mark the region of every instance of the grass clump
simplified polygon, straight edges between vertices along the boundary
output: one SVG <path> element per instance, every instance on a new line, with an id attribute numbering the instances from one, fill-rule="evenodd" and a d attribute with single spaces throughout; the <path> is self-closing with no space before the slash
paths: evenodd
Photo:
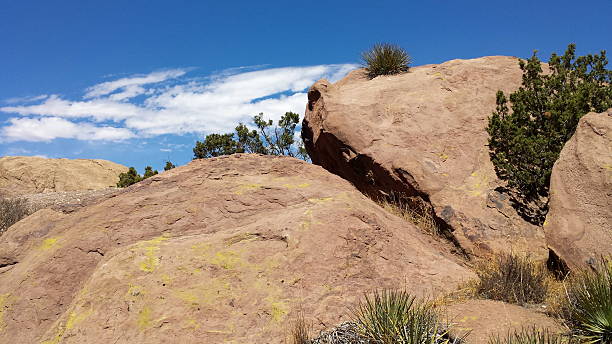
<path id="1" fill-rule="evenodd" d="M 476 284 L 475 290 L 477 295 L 485 298 L 507 302 L 521 305 L 529 303 L 540 303 L 544 301 L 547 293 L 547 274 L 543 265 L 535 263 L 526 256 L 521 256 L 511 253 L 502 253 L 497 255 L 488 263 L 480 265 L 476 270 L 479 280 Z"/>
<path id="2" fill-rule="evenodd" d="M 291 344 L 310 344 L 311 342 L 309 338 L 310 328 L 309 324 L 304 320 L 303 314 L 300 313 L 294 323 L 291 332 Z"/>
<path id="3" fill-rule="evenodd" d="M 429 234 L 436 235 L 441 235 L 441 231 L 433 216 L 432 212 L 427 209 L 422 205 L 412 206 L 398 197 L 391 201 L 384 199 L 380 199 L 376 201 L 380 206 L 388 212 L 416 225 L 420 229 Z"/>
<path id="4" fill-rule="evenodd" d="M 402 73 L 408 71 L 411 58 L 407 52 L 402 48 L 396 45 L 385 43 L 377 43 L 370 49 L 362 53 L 363 64 L 370 79 L 380 75 L 390 75 Z"/>
<path id="5" fill-rule="evenodd" d="M 524 328 L 520 330 L 511 332 L 509 331 L 506 336 L 502 337 L 498 335 L 489 338 L 488 344 L 565 344 L 576 343 L 568 337 L 565 337 L 561 335 L 552 333 L 547 329 L 539 329 L 535 327 L 530 328 Z"/>
<path id="6" fill-rule="evenodd" d="M 566 320 L 576 336 L 583 342 L 588 343 L 596 344 L 612 343 L 612 260 L 608 259 L 602 259 L 601 263 L 593 270 L 585 270 L 579 271 L 569 276 L 566 282 L 566 292 L 564 305 L 559 315 Z"/>
<path id="7" fill-rule="evenodd" d="M 12 225 L 30 214 L 30 209 L 26 200 L 22 198 L 0 198 L 0 236 Z"/>
<path id="8" fill-rule="evenodd" d="M 447 328 L 441 324 L 432 304 L 425 302 L 417 301 L 415 297 L 404 291 L 383 290 L 382 292 L 374 292 L 371 296 L 366 295 L 364 301 L 359 304 L 353 312 L 354 322 L 359 333 L 363 336 L 370 339 L 372 343 L 391 344 L 451 343 L 451 339 Z"/>

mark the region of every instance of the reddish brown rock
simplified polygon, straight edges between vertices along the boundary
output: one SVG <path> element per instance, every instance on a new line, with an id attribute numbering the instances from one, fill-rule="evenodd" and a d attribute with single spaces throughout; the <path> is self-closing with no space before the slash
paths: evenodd
<path id="1" fill-rule="evenodd" d="M 612 254 L 612 109 L 600 114 L 591 113 L 582 117 L 573 136 L 564 146 L 552 170 L 549 203 L 549 210 L 544 226 L 547 242 L 552 251 L 571 268 L 584 267 L 595 264 L 600 257 Z"/>
<path id="2" fill-rule="evenodd" d="M 565 329 L 554 319 L 537 310 L 536 306 L 530 309 L 519 306 L 498 301 L 488 300 L 469 300 L 464 302 L 453 304 L 448 307 L 447 311 L 448 321 L 454 325 L 452 332 L 458 336 L 463 336 L 467 334 L 466 341 L 471 344 L 487 344 L 492 337 L 499 336 L 504 339 L 509 332 L 520 331 L 534 327 L 554 333 L 563 333 Z"/>
<path id="3" fill-rule="evenodd" d="M 36 157 L 4 156 L 0 158 L 0 195 L 16 196 L 26 194 L 50 192 L 93 190 L 115 187 L 119 179 L 119 174 L 128 170 L 125 166 L 105 160 L 95 159 L 51 159 Z"/>
<path id="4" fill-rule="evenodd" d="M 510 250 L 517 252 L 529 252 L 534 258 L 545 258 L 547 254 L 543 232 L 540 228 L 525 221 L 515 211 L 506 195 L 497 191 L 503 184 L 496 176 L 488 151 L 487 119 L 495 108 L 495 96 L 498 89 L 509 93 L 520 86 L 522 74 L 515 57 L 485 57 L 471 60 L 454 60 L 438 65 L 429 65 L 413 68 L 408 73 L 392 76 L 381 76 L 371 80 L 367 79 L 363 70 L 355 70 L 334 85 L 323 79 L 311 87 L 302 132 L 309 153 L 313 162 L 350 181 L 363 191 L 376 197 L 392 193 L 409 197 L 415 202 L 431 206 L 440 226 L 450 231 L 466 251 L 477 254 L 491 251 Z"/>
<path id="5" fill-rule="evenodd" d="M 291 158 L 253 155 L 234 156 L 196 161 L 140 182 L 98 203 L 64 214 L 45 208 L 11 227 L 0 239 L 0 343 L 285 343 L 290 321 L 300 310 L 323 326 L 332 326 L 340 322 L 347 306 L 361 297 L 363 292 L 378 288 L 405 288 L 420 296 L 456 288 L 457 284 L 474 276 L 437 243 L 410 224 L 388 213 L 360 193 L 349 183 L 317 166 Z"/>

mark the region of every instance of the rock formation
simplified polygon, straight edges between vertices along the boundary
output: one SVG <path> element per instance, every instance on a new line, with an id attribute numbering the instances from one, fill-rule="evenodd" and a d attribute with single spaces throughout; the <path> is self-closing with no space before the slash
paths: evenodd
<path id="1" fill-rule="evenodd" d="M 127 171 L 127 167 L 109 161 L 97 159 L 50 159 L 38 157 L 17 157 L 8 156 L 0 158 L 0 195 L 16 196 L 26 194 L 49 192 L 92 190 L 101 189 L 116 185 L 120 173 Z"/>
<path id="2" fill-rule="evenodd" d="M 423 234 L 414 226 L 388 213 L 360 193 L 349 183 L 317 166 L 287 157 L 238 155 L 193 161 L 187 165 L 160 174 L 122 190 L 112 197 L 66 214 L 44 209 L 14 225 L 0 239 L 0 343 L 285 343 L 291 319 L 300 311 L 318 321 L 318 326 L 332 326 L 340 322 L 339 316 L 346 313 L 346 307 L 365 292 L 377 288 L 407 288 L 418 295 L 430 295 L 455 288 L 458 283 L 474 276 L 448 253 L 448 247 Z"/>
<path id="3" fill-rule="evenodd" d="M 502 250 L 528 252 L 535 258 L 545 258 L 547 253 L 542 229 L 522 219 L 511 205 L 509 198 L 501 190 L 504 185 L 496 176 L 488 151 L 487 119 L 495 108 L 495 97 L 498 90 L 510 92 L 520 87 L 521 74 L 516 57 L 485 57 L 471 60 L 454 60 L 438 65 L 429 65 L 413 68 L 407 73 L 391 76 L 382 76 L 369 80 L 363 70 L 356 70 L 335 84 L 320 79 L 309 91 L 306 113 L 302 128 L 302 135 L 313 162 L 352 182 L 361 190 L 375 197 L 392 195 L 406 198 L 422 207 L 431 209 L 441 227 L 452 232 L 457 241 L 467 252 L 477 254 Z"/>
<path id="4" fill-rule="evenodd" d="M 600 114 L 591 113 L 582 117 L 573 136 L 564 146 L 552 170 L 549 204 L 549 210 L 544 226 L 547 243 L 556 256 L 562 259 L 570 268 L 583 267 L 596 264 L 600 257 L 612 254 L 612 109 Z"/>

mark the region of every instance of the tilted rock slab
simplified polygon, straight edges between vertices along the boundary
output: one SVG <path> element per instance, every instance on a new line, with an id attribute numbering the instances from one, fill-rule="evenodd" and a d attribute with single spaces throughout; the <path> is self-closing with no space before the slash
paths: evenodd
<path id="1" fill-rule="evenodd" d="M 97 190 L 116 186 L 120 173 L 127 172 L 128 168 L 122 165 L 105 160 L 95 159 L 52 159 L 37 157 L 0 156 L 0 194 L 6 194 L 10 196 L 16 196 L 24 194 L 65 191 Z"/>
<path id="2" fill-rule="evenodd" d="M 306 113 L 302 128 L 302 135 L 313 163 L 318 164 L 350 181 L 363 191 L 374 196 L 391 193 L 420 199 L 424 205 L 430 204 L 440 225 L 453 232 L 455 238 L 468 253 L 499 251 L 529 252 L 533 257 L 544 258 L 547 254 L 543 231 L 522 219 L 511 205 L 507 196 L 495 190 L 503 185 L 497 177 L 489 157 L 487 126 L 489 117 L 495 109 L 496 91 L 512 92 L 520 86 L 522 74 L 515 57 L 485 57 L 471 60 L 454 60 L 438 65 L 429 65 L 413 68 L 407 73 L 391 76 L 382 76 L 369 80 L 363 70 L 355 70 L 334 85 L 323 79 L 315 83 L 309 91 Z"/>
<path id="3" fill-rule="evenodd" d="M 364 292 L 379 288 L 405 288 L 418 295 L 428 295 L 455 288 L 461 281 L 474 277 L 448 251 L 412 225 L 388 213 L 364 196 L 349 183 L 317 166 L 291 158 L 253 155 L 236 155 L 192 162 L 129 187 L 113 197 L 68 214 L 42 210 L 14 225 L 0 239 L 0 343 L 284 343 L 297 313 L 302 311 L 310 322 L 335 326 Z"/>
<path id="4" fill-rule="evenodd" d="M 612 109 L 600 114 L 591 113 L 582 117 L 573 136 L 564 146 L 552 170 L 548 212 L 544 226 L 547 242 L 552 251 L 571 268 L 581 268 L 596 265 L 601 256 L 612 255 Z"/>

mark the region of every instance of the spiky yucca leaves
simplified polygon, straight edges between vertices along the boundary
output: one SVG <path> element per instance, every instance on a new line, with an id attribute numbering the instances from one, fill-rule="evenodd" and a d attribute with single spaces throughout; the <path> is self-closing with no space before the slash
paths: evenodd
<path id="1" fill-rule="evenodd" d="M 480 265 L 476 272 L 479 278 L 476 288 L 477 294 L 485 298 L 518 304 L 535 303 L 540 303 L 544 301 L 547 291 L 546 272 L 543 266 L 535 263 L 526 256 L 521 256 L 511 253 L 500 253 L 489 263 Z"/>
<path id="2" fill-rule="evenodd" d="M 377 291 L 370 295 L 365 295 L 365 301 L 361 302 L 353 312 L 354 321 L 357 325 L 358 331 L 364 336 L 371 339 L 376 344 L 401 344 L 450 343 L 448 332 L 441 324 L 432 305 L 415 299 L 415 297 L 404 291 L 383 290 L 381 293 Z"/>
<path id="3" fill-rule="evenodd" d="M 595 270 L 586 270 L 578 272 L 573 276 L 570 276 L 567 285 L 567 304 L 566 309 L 561 315 L 565 317 L 580 338 L 587 343 L 612 343 L 612 259 L 603 259 Z"/>
<path id="4" fill-rule="evenodd" d="M 362 53 L 363 64 L 367 72 L 370 79 L 380 75 L 389 75 L 402 73 L 408 71 L 411 58 L 404 49 L 396 45 L 385 43 L 380 43 L 374 45 L 371 49 Z"/>
<path id="5" fill-rule="evenodd" d="M 505 337 L 501 337 L 498 335 L 491 337 L 488 342 L 490 344 L 565 344 L 576 343 L 569 338 L 556 334 L 551 333 L 546 329 L 542 330 L 535 327 L 530 328 L 524 328 L 520 330 L 507 333 Z"/>

